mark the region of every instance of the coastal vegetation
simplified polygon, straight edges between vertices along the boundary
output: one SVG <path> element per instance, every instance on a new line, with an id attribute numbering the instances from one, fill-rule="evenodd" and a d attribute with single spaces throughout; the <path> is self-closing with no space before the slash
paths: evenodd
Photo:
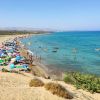
<path id="1" fill-rule="evenodd" d="M 2 71 L 3 72 L 11 72 L 7 70 L 8 69 L 3 68 Z"/>
<path id="2" fill-rule="evenodd" d="M 62 97 L 68 99 L 72 99 L 73 98 L 67 90 L 61 85 L 57 83 L 51 83 L 53 82 L 45 84 L 46 91 L 47 90 L 51 92 L 51 93 L 60 97 Z"/>
<path id="3" fill-rule="evenodd" d="M 74 73 L 66 73 L 64 77 L 64 82 L 75 85 L 76 88 L 79 89 L 87 90 L 92 93 L 97 92 L 95 93 L 100 93 L 100 77 L 98 76 L 88 74 L 84 74 L 76 72 L 72 72 Z"/>
<path id="4" fill-rule="evenodd" d="M 37 79 L 32 79 L 29 84 L 30 87 L 40 87 L 44 86 L 44 84 L 41 80 Z"/>
<path id="5" fill-rule="evenodd" d="M 48 33 L 50 31 L 41 31 L 43 30 L 37 31 L 26 31 L 22 30 L 24 31 L 11 30 L 0 30 L 0 35 L 15 35 L 28 34 L 35 34 Z"/>

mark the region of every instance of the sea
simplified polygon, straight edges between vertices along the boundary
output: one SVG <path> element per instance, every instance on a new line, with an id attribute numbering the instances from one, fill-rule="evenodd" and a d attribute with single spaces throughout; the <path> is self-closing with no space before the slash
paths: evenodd
<path id="1" fill-rule="evenodd" d="M 56 32 L 44 34 L 34 35 L 28 38 L 21 39 L 21 41 L 27 48 L 33 52 L 33 54 L 39 57 L 41 57 L 41 63 L 47 67 L 47 68 L 55 70 L 58 69 L 61 71 L 69 71 L 67 72 L 73 71 L 77 72 L 88 73 L 98 75 L 100 75 L 100 31 L 75 31 L 70 32 Z"/>

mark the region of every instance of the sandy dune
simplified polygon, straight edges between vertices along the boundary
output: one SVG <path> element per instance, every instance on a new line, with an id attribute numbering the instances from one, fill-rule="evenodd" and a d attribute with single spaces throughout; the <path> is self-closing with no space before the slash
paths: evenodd
<path id="1" fill-rule="evenodd" d="M 44 87 L 29 87 L 29 84 L 30 80 L 34 78 L 35 77 L 30 74 L 26 73 L 25 73 L 21 75 L 22 74 L 8 73 L 4 73 L 0 72 L 0 100 L 66 100 L 64 99 L 59 97 L 50 93 L 50 92 L 45 90 Z M 100 94 L 91 94 L 88 92 L 81 90 L 76 90 L 73 86 L 66 84 L 63 82 L 57 81 L 53 81 L 49 79 L 39 78 L 46 83 L 49 82 L 56 82 L 62 85 L 74 95 L 74 98 L 71 100 L 100 100 Z"/>
<path id="2" fill-rule="evenodd" d="M 63 99 L 53 95 L 49 92 L 47 91 L 42 87 L 39 87 L 35 88 L 37 87 L 30 88 L 29 86 L 29 82 L 32 78 L 32 76 L 25 76 L 17 74 L 11 73 L 2 73 L 1 71 L 0 76 L 1 74 L 0 83 L 0 100 L 63 100 Z"/>

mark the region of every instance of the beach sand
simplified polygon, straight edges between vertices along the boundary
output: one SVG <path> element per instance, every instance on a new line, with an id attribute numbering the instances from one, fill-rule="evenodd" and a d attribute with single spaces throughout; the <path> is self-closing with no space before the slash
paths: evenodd
<path id="1" fill-rule="evenodd" d="M 46 91 L 44 87 L 29 87 L 29 84 L 30 80 L 34 78 L 34 76 L 30 74 L 26 73 L 21 74 L 9 73 L 4 73 L 0 72 L 0 100 L 66 100 L 62 98 L 52 94 L 48 91 Z M 39 77 L 37 78 L 41 79 L 41 80 L 46 83 L 49 82 L 53 82 L 58 83 L 62 85 L 70 92 L 74 95 L 74 98 L 71 100 L 100 100 L 100 94 L 94 93 L 96 94 L 92 94 L 88 92 L 81 90 L 77 90 L 71 85 L 65 84 L 64 82 L 58 81 L 54 81 L 50 79 L 46 79 Z"/>
<path id="2" fill-rule="evenodd" d="M 0 35 L 0 43 L 1 43 L 7 40 L 12 39 L 17 36 L 13 35 L 15 36 L 9 35 Z"/>
<path id="3" fill-rule="evenodd" d="M 65 84 L 64 82 L 60 81 L 55 81 L 51 79 L 47 79 L 40 77 L 35 76 L 30 73 L 28 73 L 22 72 L 22 74 L 10 73 L 8 73 L 0 72 L 0 100 L 65 100 L 65 99 L 52 94 L 43 87 L 29 87 L 29 83 L 31 79 L 35 78 L 35 77 L 40 79 L 44 82 L 46 83 L 51 82 L 58 83 L 65 87 L 74 97 L 72 100 L 100 100 L 100 94 L 96 93 L 92 94 L 88 92 L 84 91 L 81 89 L 77 90 L 73 85 Z M 0 36 L 0 43 L 10 38 L 11 39 L 12 37 L 12 39 L 16 37 L 17 36 Z"/>

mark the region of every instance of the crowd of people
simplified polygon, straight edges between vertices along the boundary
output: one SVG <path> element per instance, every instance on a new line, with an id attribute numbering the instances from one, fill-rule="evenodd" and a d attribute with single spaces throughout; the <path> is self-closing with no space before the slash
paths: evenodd
<path id="1" fill-rule="evenodd" d="M 29 68 L 29 64 L 28 64 L 25 62 L 26 58 L 22 56 L 21 57 L 20 51 L 19 51 L 21 47 L 19 46 L 21 45 L 18 45 L 16 40 L 10 40 L 5 42 L 0 44 L 0 70 L 3 70 L 4 68 L 10 71 L 11 70 L 16 70 L 27 71 Z"/>

